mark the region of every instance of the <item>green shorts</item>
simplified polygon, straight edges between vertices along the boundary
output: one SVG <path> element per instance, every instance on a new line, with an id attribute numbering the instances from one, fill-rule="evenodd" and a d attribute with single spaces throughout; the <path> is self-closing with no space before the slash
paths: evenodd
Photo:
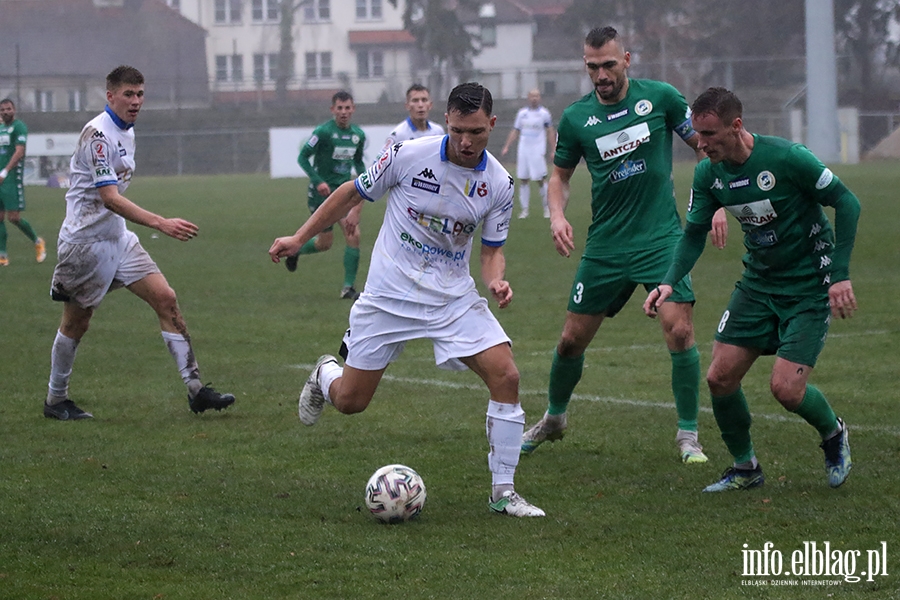
<path id="1" fill-rule="evenodd" d="M 0 186 L 0 210 L 17 212 L 16 211 L 25 211 L 24 187 L 21 181 L 15 177 L 11 176 L 6 178 Z"/>
<path id="2" fill-rule="evenodd" d="M 799 364 L 814 367 L 824 345 L 830 322 L 830 309 L 828 296 L 785 296 L 768 294 L 748 289 L 739 282 L 719 323 L 715 339 L 722 343 L 761 350 L 763 354 L 774 354 L 786 360 Z"/>
<path id="3" fill-rule="evenodd" d="M 614 317 L 625 305 L 639 284 L 648 292 L 658 285 L 668 270 L 672 258 L 673 247 L 598 258 L 582 258 L 572 287 L 568 308 L 571 313 L 592 315 L 603 314 L 608 318 Z M 666 302 L 691 303 L 695 301 L 689 274 L 674 286 L 673 293 Z"/>
<path id="4" fill-rule="evenodd" d="M 320 195 L 314 185 L 309 184 L 308 189 L 308 207 L 311 215 L 323 203 L 327 198 Z M 334 226 L 333 225 L 324 229 L 323 232 L 327 232 L 332 231 Z M 333 192 L 336 187 L 329 183 L 329 185 Z"/>

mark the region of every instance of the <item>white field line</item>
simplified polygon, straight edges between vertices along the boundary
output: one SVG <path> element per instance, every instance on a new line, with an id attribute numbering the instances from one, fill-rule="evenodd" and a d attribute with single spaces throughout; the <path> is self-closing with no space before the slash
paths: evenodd
<path id="1" fill-rule="evenodd" d="M 576 400 L 656 409 L 673 410 L 675 402 L 665 403 L 641 400 L 584 394 L 573 394 L 571 399 Z M 402 383 L 409 383 L 421 386 L 430 386 L 451 389 L 458 389 L 479 392 L 483 394 L 486 390 L 484 384 L 459 383 L 436 379 L 426 379 L 396 376 L 386 373 L 382 379 Z M 900 428 L 888 426 L 861 425 L 854 423 L 849 424 L 854 431 L 867 431 L 879 433 L 885 433 L 900 437 Z M 783 414 L 752 413 L 752 418 L 778 422 L 805 423 L 801 418 Z M 520 390 L 520 396 L 533 396 L 546 397 L 546 390 Z M 297 364 L 290 367 L 309 372 L 315 365 L 311 364 Z M 699 410 L 705 413 L 713 414 L 710 407 L 700 406 Z"/>

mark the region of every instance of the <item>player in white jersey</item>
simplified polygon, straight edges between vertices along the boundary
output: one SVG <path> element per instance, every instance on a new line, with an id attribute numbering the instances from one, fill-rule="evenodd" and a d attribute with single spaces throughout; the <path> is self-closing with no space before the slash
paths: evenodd
<path id="1" fill-rule="evenodd" d="M 150 305 L 157 314 L 164 340 L 188 389 L 189 408 L 196 413 L 211 409 L 220 410 L 234 403 L 234 395 L 219 393 L 202 383 L 187 329 L 174 292 L 157 266 L 140 244 L 136 235 L 125 227 L 125 220 L 150 227 L 181 241 L 191 240 L 199 231 L 195 224 L 179 218 L 165 218 L 143 209 L 122 195 L 128 187 L 135 167 L 133 126 L 144 101 L 144 77 L 136 68 L 121 65 L 107 75 L 107 107 L 84 127 L 70 164 L 71 186 L 66 196 L 66 217 L 60 231 L 58 245 L 58 263 L 54 271 L 51 288 L 52 300 L 64 302 L 63 317 L 52 348 L 49 388 L 44 410 L 45 417 L 67 420 L 92 418 L 92 414 L 80 409 L 67 395 L 77 347 L 88 328 L 94 310 L 110 290 L 125 287 Z"/>
<path id="2" fill-rule="evenodd" d="M 407 90 L 405 106 L 410 115 L 396 126 L 386 139 L 383 150 L 398 142 L 431 136 L 444 135 L 444 129 L 437 123 L 431 121 L 427 118 L 433 105 L 428 88 L 420 84 L 414 84 Z"/>
<path id="3" fill-rule="evenodd" d="M 501 151 L 501 157 L 506 156 L 513 142 L 518 138 L 517 155 L 517 177 L 520 181 L 519 185 L 520 219 L 527 218 L 529 213 L 530 195 L 530 181 L 537 181 L 542 201 L 544 219 L 549 217 L 546 177 L 548 173 L 546 159 L 549 144 L 549 151 L 552 156 L 555 136 L 551 113 L 541 103 L 540 90 L 534 89 L 528 93 L 528 106 L 521 108 L 517 113 L 513 126 Z"/>
<path id="4" fill-rule="evenodd" d="M 518 398 L 519 373 L 512 357 L 509 339 L 479 293 L 468 270 L 474 235 L 481 229 L 481 277 L 500 309 L 508 306 L 514 294 L 504 277 L 505 259 L 502 248 L 508 233 L 514 181 L 496 159 L 485 150 L 495 120 L 490 92 L 475 82 L 456 86 L 448 98 L 446 121 L 449 135 L 397 143 L 387 149 L 365 173 L 339 187 L 293 236 L 275 239 L 268 253 L 274 262 L 291 255 L 300 245 L 366 199 L 372 201 L 388 193 L 384 221 L 374 247 L 365 289 L 350 311 L 350 327 L 344 339 L 344 368 L 330 354 L 320 357 L 300 394 L 299 413 L 302 423 L 312 426 L 318 419 L 326 401 L 345 414 L 359 413 L 367 408 L 388 365 L 399 356 L 409 339 L 431 339 L 438 367 L 453 370 L 470 368 L 484 380 L 491 395 L 487 412 L 488 462 L 492 475 L 491 510 L 519 517 L 544 517 L 544 512 L 519 496 L 513 487 L 525 415 Z"/>

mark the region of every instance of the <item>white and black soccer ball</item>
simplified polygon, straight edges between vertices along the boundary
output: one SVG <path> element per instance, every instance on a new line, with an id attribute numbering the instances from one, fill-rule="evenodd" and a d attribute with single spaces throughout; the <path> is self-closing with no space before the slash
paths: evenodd
<path id="1" fill-rule="evenodd" d="M 380 468 L 369 478 L 365 491 L 365 503 L 372 514 L 379 520 L 386 523 L 398 523 L 407 521 L 418 516 L 424 505 L 426 498 L 426 490 L 424 482 L 419 474 L 411 468 L 400 464 L 392 464 Z"/>

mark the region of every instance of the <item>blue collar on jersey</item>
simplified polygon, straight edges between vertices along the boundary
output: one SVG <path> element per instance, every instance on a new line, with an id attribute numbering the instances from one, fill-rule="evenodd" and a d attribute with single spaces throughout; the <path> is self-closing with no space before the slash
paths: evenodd
<path id="1" fill-rule="evenodd" d="M 408 124 L 412 131 L 420 131 L 415 125 L 413 121 L 412 122 L 411 117 L 407 117 L 406 121 L 407 121 Z M 426 119 L 426 125 L 425 130 L 429 130 L 432 129 L 432 125 L 430 120 Z"/>
<path id="2" fill-rule="evenodd" d="M 442 141 L 441 146 L 441 151 L 440 153 L 441 161 L 448 161 L 449 159 L 447 155 L 447 146 L 449 139 L 449 135 L 445 134 Z M 486 150 L 482 152 L 481 160 L 478 165 L 473 168 L 473 170 L 478 171 L 482 171 L 486 170 L 487 162 L 487 154 Z"/>
<path id="3" fill-rule="evenodd" d="M 116 115 L 108 105 L 105 106 L 105 111 L 119 128 L 125 130 L 133 128 L 134 123 L 127 123 Z"/>

